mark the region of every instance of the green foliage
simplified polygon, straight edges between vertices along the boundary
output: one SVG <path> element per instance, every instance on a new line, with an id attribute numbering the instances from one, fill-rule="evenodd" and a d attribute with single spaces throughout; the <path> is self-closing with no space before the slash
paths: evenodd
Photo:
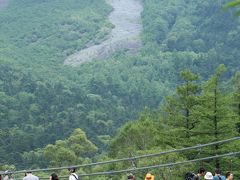
<path id="1" fill-rule="evenodd" d="M 226 70 L 225 65 L 220 65 L 216 70 L 215 74 L 210 77 L 206 82 L 195 82 L 199 77 L 188 70 L 185 70 L 180 73 L 183 83 L 176 88 L 176 93 L 166 99 L 166 103 L 158 110 L 154 112 L 145 111 L 138 120 L 128 123 L 120 129 L 117 135 L 112 141 L 110 145 L 110 156 L 116 158 L 125 157 L 128 153 L 130 156 L 135 155 L 161 152 L 166 150 L 180 148 L 217 141 L 237 136 L 236 122 L 239 120 L 233 112 L 235 108 L 232 104 L 238 102 L 236 99 L 232 98 L 232 94 L 236 94 L 237 86 L 239 84 L 238 73 L 234 76 L 233 81 L 234 91 L 229 91 L 231 88 L 224 89 L 222 80 L 223 74 Z M 227 153 L 239 151 L 239 141 L 213 146 L 176 154 L 163 155 L 158 158 L 154 157 L 153 159 L 149 158 L 145 160 L 139 160 L 134 163 L 139 167 L 155 164 L 163 164 L 169 162 L 175 162 Z M 181 179 L 184 173 L 199 168 L 199 163 L 209 171 L 213 170 L 220 167 L 225 171 L 231 169 L 238 174 L 239 162 L 239 158 L 235 157 L 230 158 L 228 157 L 219 159 L 201 162 L 179 167 L 173 167 L 171 173 L 167 172 L 167 168 L 159 170 L 153 171 L 160 177 L 170 178 L 172 173 L 175 177 Z M 132 165 L 125 163 L 122 168 L 127 168 Z M 141 178 L 144 174 L 137 173 Z M 113 167 L 118 169 L 120 165 Z M 188 121 L 190 126 L 186 126 Z M 198 88 L 202 86 L 202 89 Z M 232 166 L 234 161 L 234 167 Z"/>
<path id="2" fill-rule="evenodd" d="M 240 1 L 239 0 L 236 0 L 229 2 L 226 4 L 225 4 L 224 8 L 227 9 L 237 7 L 240 5 Z M 240 15 L 240 11 L 238 11 L 235 13 L 238 17 Z"/>
<path id="3" fill-rule="evenodd" d="M 21 60 L 20 64 L 28 65 L 31 68 L 36 67 L 36 62 L 38 65 L 49 66 L 60 65 L 66 56 L 76 51 L 85 47 L 87 43 L 93 43 L 93 39 L 98 37 L 102 27 L 110 28 L 110 24 L 103 18 L 110 12 L 111 8 L 105 4 L 102 0 L 98 1 L 94 0 L 90 1 L 84 0 L 80 2 L 73 0 L 66 2 L 62 0 L 58 1 L 57 0 L 40 2 L 28 1 L 21 0 L 19 1 L 12 1 L 9 5 L 7 9 L 0 11 L 0 19 L 1 23 L 0 32 L 0 36 L 4 41 L 6 48 L 13 46 L 16 50 L 14 59 Z M 21 47 L 20 52 L 16 49 Z"/>
<path id="4" fill-rule="evenodd" d="M 141 120 L 134 122 L 127 123 L 119 132 L 112 143 L 111 144 L 111 153 L 110 151 L 111 156 L 116 157 L 123 157 L 127 155 L 125 154 L 131 154 L 131 153 L 135 154 L 136 151 L 143 150 L 151 149 L 155 144 L 157 139 L 154 139 L 157 137 L 158 131 L 156 124 L 151 121 L 149 121 L 150 117 L 143 115 Z"/>
<path id="5" fill-rule="evenodd" d="M 15 169 L 16 168 L 12 165 L 1 165 L 0 167 L 0 171 L 8 171 L 6 170 L 14 171 Z"/>
<path id="6" fill-rule="evenodd" d="M 166 100 L 165 106 L 163 108 L 165 113 L 166 112 L 167 113 L 165 122 L 172 127 L 169 133 L 172 133 L 172 137 L 174 136 L 179 138 L 179 139 L 178 143 L 183 145 L 187 138 L 188 140 L 187 142 L 189 146 L 189 143 L 193 140 L 191 140 L 194 135 L 192 132 L 195 127 L 197 122 L 196 119 L 196 108 L 199 103 L 199 98 L 198 96 L 200 91 L 200 87 L 199 86 L 196 82 L 198 80 L 198 76 L 190 71 L 189 70 L 185 70 L 180 73 L 180 74 L 183 84 L 177 87 L 176 93 L 175 95 L 171 97 L 167 97 Z"/>
<path id="7" fill-rule="evenodd" d="M 75 129 L 71 134 L 66 140 L 60 140 L 56 141 L 54 145 L 52 144 L 47 145 L 45 148 L 37 150 L 37 151 L 26 152 L 22 155 L 24 160 L 27 164 L 42 165 L 41 162 L 45 162 L 44 166 L 58 167 L 62 166 L 66 166 L 83 163 L 86 162 L 87 158 L 88 157 L 92 156 L 97 151 L 97 147 L 90 141 L 87 138 L 85 133 L 80 129 Z"/>
<path id="8" fill-rule="evenodd" d="M 232 137 L 237 135 L 235 126 L 236 122 L 236 118 L 234 118 L 233 109 L 229 107 L 231 107 L 232 100 L 228 94 L 224 93 L 221 87 L 221 79 L 222 75 L 226 69 L 224 65 L 220 65 L 217 69 L 215 74 L 206 82 L 203 89 L 203 93 L 201 99 L 201 103 L 198 107 L 198 118 L 199 122 L 197 128 L 195 129 L 195 133 L 198 134 L 198 139 L 201 139 L 201 143 L 206 142 L 210 140 L 213 141 L 217 141 L 223 139 L 227 137 Z M 207 153 L 204 154 L 216 154 L 223 153 L 229 150 L 223 146 L 216 145 Z M 217 159 L 215 163 L 215 167 L 218 168 L 225 164 Z"/>
<path id="9" fill-rule="evenodd" d="M 178 72 L 185 68 L 189 68 L 199 73 L 205 77 L 206 73 L 211 74 L 216 67 L 221 63 L 225 64 L 228 67 L 227 57 L 231 56 L 235 56 L 234 49 L 240 45 L 235 44 L 236 41 L 231 38 L 233 34 L 237 36 L 240 34 L 235 34 L 239 26 L 238 20 L 233 21 L 229 13 L 220 10 L 222 5 L 219 1 L 217 4 L 214 0 L 206 1 L 197 1 L 196 3 L 188 2 L 181 0 L 174 0 L 168 1 L 163 0 L 159 1 L 154 0 L 144 1 L 145 9 L 143 13 L 143 21 L 144 25 L 143 38 L 145 45 L 143 51 L 149 55 L 154 54 L 161 58 L 162 53 L 167 53 L 173 56 L 170 61 L 168 59 L 169 66 L 172 62 L 175 70 L 178 69 Z M 156 27 L 155 24 L 162 24 L 160 23 L 153 23 L 156 21 L 166 22 L 163 25 L 169 29 L 164 33 L 161 32 L 163 28 Z M 194 52 L 196 56 L 187 61 L 186 57 Z M 236 68 L 230 65 L 230 71 L 234 72 Z M 185 55 L 180 57 L 176 58 L 180 53 Z M 156 35 L 157 37 L 153 38 L 151 37 Z M 220 28 L 223 26 L 227 28 Z M 222 37 L 228 37 L 226 39 Z M 233 63 L 235 60 L 231 60 Z"/>
<path id="10" fill-rule="evenodd" d="M 238 71 L 233 78 L 233 87 L 234 85 L 233 92 L 234 90 L 233 97 L 233 102 L 235 113 L 238 118 L 239 123 L 240 121 L 239 117 L 240 119 L 240 72 Z"/>
<path id="11" fill-rule="evenodd" d="M 135 121 L 127 123 L 126 125 L 121 128 L 117 135 L 113 140 L 110 145 L 110 156 L 114 158 L 128 157 L 126 156 L 132 157 L 145 154 L 151 154 L 159 152 L 168 150 L 169 149 L 173 149 L 173 145 L 177 141 L 171 142 L 173 139 L 169 138 L 169 126 L 166 126 L 163 121 L 159 116 L 160 114 L 156 112 L 152 112 L 146 109 L 139 119 Z M 119 163 L 116 165 L 111 166 L 111 168 L 118 169 L 127 169 L 132 167 L 140 167 L 156 165 L 161 164 L 165 164 L 170 162 L 183 161 L 185 157 L 176 153 L 172 153 L 167 155 L 158 157 L 146 158 L 135 160 L 129 162 Z M 171 175 L 178 177 L 182 177 L 184 173 L 188 169 L 185 167 L 175 167 L 170 175 L 169 172 L 172 168 L 161 168 L 160 170 L 156 170 L 152 169 L 151 172 L 157 177 L 170 178 Z M 136 177 L 143 178 L 147 171 L 142 172 L 136 172 Z M 117 178 L 121 178 L 118 175 Z"/>
<path id="12" fill-rule="evenodd" d="M 240 4 L 240 1 L 238 0 L 234 0 L 236 1 L 232 1 L 227 4 L 227 7 L 234 7 Z"/>

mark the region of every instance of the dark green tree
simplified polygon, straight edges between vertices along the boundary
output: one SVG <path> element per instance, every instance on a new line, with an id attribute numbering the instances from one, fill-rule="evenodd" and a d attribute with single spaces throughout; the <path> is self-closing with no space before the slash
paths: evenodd
<path id="1" fill-rule="evenodd" d="M 166 121 L 172 129 L 172 130 L 168 132 L 171 133 L 175 134 L 175 136 L 181 137 L 184 143 L 185 142 L 190 143 L 189 139 L 190 140 L 192 136 L 192 132 L 196 125 L 197 121 L 195 115 L 195 107 L 198 105 L 199 101 L 199 97 L 198 96 L 200 92 L 200 88 L 196 81 L 198 80 L 198 76 L 190 71 L 189 70 L 185 70 L 180 72 L 181 79 L 183 83 L 177 87 L 177 89 L 175 95 L 166 98 L 166 103 L 163 108 L 166 114 Z M 182 142 L 179 141 L 181 144 Z M 188 141 L 185 140 L 188 139 Z"/>
<path id="2" fill-rule="evenodd" d="M 239 134 L 240 132 L 240 71 L 238 71 L 235 75 L 233 79 L 233 105 L 235 114 L 237 118 L 237 122 L 236 127 Z"/>
<path id="3" fill-rule="evenodd" d="M 199 143 L 205 143 L 213 141 L 217 141 L 225 139 L 234 136 L 236 131 L 234 131 L 235 127 L 232 108 L 231 107 L 231 100 L 230 96 L 221 89 L 221 82 L 223 73 L 226 71 L 226 67 L 224 65 L 220 65 L 217 69 L 215 74 L 209 78 L 209 80 L 204 84 L 203 93 L 201 99 L 201 104 L 198 105 L 198 119 L 199 123 L 196 128 L 194 132 L 198 135 L 197 138 Z M 225 151 L 224 146 L 216 145 L 212 149 L 207 152 L 208 155 L 213 155 L 221 153 Z M 214 167 L 219 168 L 220 166 L 220 160 L 216 159 Z"/>

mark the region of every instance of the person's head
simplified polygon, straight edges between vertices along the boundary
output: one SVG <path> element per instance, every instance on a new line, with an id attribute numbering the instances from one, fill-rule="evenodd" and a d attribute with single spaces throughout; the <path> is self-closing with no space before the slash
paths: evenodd
<path id="1" fill-rule="evenodd" d="M 59 180 L 59 179 L 56 173 L 52 173 L 50 177 L 50 180 Z"/>
<path id="2" fill-rule="evenodd" d="M 134 180 L 134 175 L 131 173 L 130 172 L 127 176 L 127 179 Z"/>
<path id="3" fill-rule="evenodd" d="M 30 171 L 28 171 L 24 174 L 26 174 L 26 176 L 32 174 L 32 172 Z"/>
<path id="4" fill-rule="evenodd" d="M 226 173 L 226 178 L 230 180 L 234 179 L 233 178 L 233 173 L 229 172 Z"/>
<path id="5" fill-rule="evenodd" d="M 213 176 L 211 172 L 207 172 L 204 177 L 205 180 L 212 180 L 213 178 Z"/>
<path id="6" fill-rule="evenodd" d="M 69 167 L 68 169 L 70 173 L 75 173 L 76 172 L 76 168 L 74 167 Z"/>
<path id="7" fill-rule="evenodd" d="M 151 173 L 147 173 L 145 179 L 146 180 L 152 180 L 152 176 Z"/>
<path id="8" fill-rule="evenodd" d="M 206 170 L 202 167 L 198 169 L 198 175 L 200 176 L 204 176 L 206 171 L 204 171 Z"/>
<path id="9" fill-rule="evenodd" d="M 220 175 L 221 174 L 221 170 L 220 169 L 216 169 L 215 171 L 215 175 Z"/>

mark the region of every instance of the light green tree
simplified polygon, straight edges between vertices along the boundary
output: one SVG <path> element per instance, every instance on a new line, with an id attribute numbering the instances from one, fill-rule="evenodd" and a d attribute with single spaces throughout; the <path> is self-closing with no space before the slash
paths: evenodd
<path id="1" fill-rule="evenodd" d="M 166 150 L 173 149 L 172 144 L 177 142 L 169 142 L 173 140 L 169 136 L 168 132 L 170 128 L 163 122 L 159 112 L 150 112 L 144 111 L 139 119 L 128 123 L 120 129 L 118 135 L 115 137 L 110 145 L 110 157 L 117 158 L 128 157 L 132 157 L 140 155 L 158 153 Z M 124 162 L 113 165 L 109 165 L 108 169 L 125 169 L 137 167 L 141 167 L 167 163 L 172 162 L 182 161 L 186 159 L 185 154 L 172 153 L 157 157 L 152 157 L 129 161 Z M 176 167 L 172 169 L 168 168 L 156 169 L 158 170 L 151 169 L 151 172 L 156 175 L 156 178 L 171 179 L 171 174 L 169 174 L 169 171 L 173 171 L 171 173 L 178 178 L 182 178 L 183 174 L 187 171 L 186 167 L 182 166 L 183 167 Z M 136 178 L 143 178 L 148 171 L 144 171 L 142 172 L 136 172 Z M 126 175 L 124 176 L 119 175 L 113 179 L 126 179 Z"/>
<path id="2" fill-rule="evenodd" d="M 44 164 L 48 166 L 55 167 L 71 165 L 82 163 L 83 163 L 97 151 L 97 147 L 90 141 L 87 138 L 85 132 L 83 132 L 80 128 L 74 130 L 70 136 L 65 140 L 59 140 L 54 143 L 56 144 L 50 144 L 46 146 L 46 147 L 42 149 L 38 149 L 37 151 L 25 152 L 23 156 L 23 157 L 26 161 L 37 160 L 34 165 L 38 165 L 38 160 L 40 160 L 44 159 L 45 163 L 40 162 L 43 166 Z M 34 164 L 34 162 L 29 162 L 29 164 Z"/>
<path id="3" fill-rule="evenodd" d="M 240 0 L 234 0 L 232 1 L 227 3 L 224 7 L 226 9 L 237 7 L 240 5 Z M 240 11 L 239 10 L 235 13 L 238 17 L 240 15 Z"/>

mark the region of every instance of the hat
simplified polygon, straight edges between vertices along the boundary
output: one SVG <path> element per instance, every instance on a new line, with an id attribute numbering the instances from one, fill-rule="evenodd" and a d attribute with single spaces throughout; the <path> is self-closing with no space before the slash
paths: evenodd
<path id="1" fill-rule="evenodd" d="M 147 173 L 145 179 L 152 179 L 152 175 L 149 173 Z"/>
<path id="2" fill-rule="evenodd" d="M 204 177 L 205 180 L 212 180 L 213 178 L 213 176 L 211 172 L 207 172 Z"/>

